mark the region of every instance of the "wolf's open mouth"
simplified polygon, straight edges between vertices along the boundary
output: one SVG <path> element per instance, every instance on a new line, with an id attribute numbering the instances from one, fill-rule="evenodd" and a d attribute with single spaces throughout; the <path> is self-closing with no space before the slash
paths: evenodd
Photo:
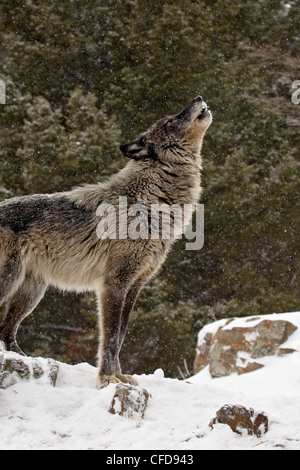
<path id="1" fill-rule="evenodd" d="M 199 120 L 203 119 L 205 116 L 208 110 L 208 107 L 206 106 L 204 106 L 201 111 L 201 112 L 196 119 Z"/>

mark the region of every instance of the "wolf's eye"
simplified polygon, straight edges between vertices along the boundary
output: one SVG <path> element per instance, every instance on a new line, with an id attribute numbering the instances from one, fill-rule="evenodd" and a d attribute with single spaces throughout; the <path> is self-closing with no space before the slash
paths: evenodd
<path id="1" fill-rule="evenodd" d="M 147 140 L 145 136 L 141 137 L 141 138 L 139 142 L 141 146 L 145 146 L 147 142 Z"/>

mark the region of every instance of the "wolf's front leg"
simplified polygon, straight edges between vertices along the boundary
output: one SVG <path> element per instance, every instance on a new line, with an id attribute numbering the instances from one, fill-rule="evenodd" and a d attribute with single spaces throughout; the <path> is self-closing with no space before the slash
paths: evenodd
<path id="1" fill-rule="evenodd" d="M 135 384 L 137 383 L 134 378 L 122 374 L 120 369 L 119 360 L 120 345 L 121 343 L 120 339 L 122 319 L 122 312 L 126 296 L 126 289 L 118 283 L 105 283 L 102 290 L 99 294 L 100 300 L 100 335 L 99 358 L 99 364 L 98 383 L 101 388 L 111 383 L 117 383 L 122 382 Z"/>

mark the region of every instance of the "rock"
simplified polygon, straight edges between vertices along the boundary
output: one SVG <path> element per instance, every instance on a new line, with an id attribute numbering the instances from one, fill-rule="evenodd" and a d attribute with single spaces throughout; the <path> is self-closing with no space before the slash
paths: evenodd
<path id="1" fill-rule="evenodd" d="M 282 356 L 293 353 L 294 352 L 296 352 L 296 350 L 291 348 L 279 348 L 277 355 L 280 356 Z"/>
<path id="2" fill-rule="evenodd" d="M 51 359 L 48 359 L 48 369 L 47 371 L 48 377 L 50 380 L 50 384 L 54 387 L 56 386 L 59 370 L 59 363 Z"/>
<path id="3" fill-rule="evenodd" d="M 236 370 L 239 375 L 243 375 L 241 374 L 252 372 L 259 369 L 263 367 L 263 365 L 259 363 L 255 362 L 248 362 L 246 366 L 245 367 L 236 365 Z"/>
<path id="4" fill-rule="evenodd" d="M 291 323 L 287 321 L 279 320 L 269 321 L 271 320 L 262 320 L 254 329 L 259 333 L 256 339 L 253 343 L 251 350 L 251 357 L 256 358 L 262 357 L 268 355 L 272 355 L 276 354 L 279 347 L 282 344 L 287 340 L 290 335 L 296 331 L 297 327 Z"/>
<path id="5" fill-rule="evenodd" d="M 228 326 L 234 319 L 230 319 L 213 334 L 207 333 L 201 343 L 197 347 L 197 352 L 194 364 L 194 374 L 200 371 L 209 364 L 210 373 L 213 378 L 227 376 L 234 372 L 240 374 L 249 373 L 264 366 L 259 361 L 251 361 L 251 359 L 257 359 L 265 356 L 277 354 L 281 355 L 293 352 L 280 347 L 297 328 L 291 322 L 283 320 L 263 320 L 254 326 L 236 327 L 231 328 Z M 254 321 L 255 317 L 248 320 Z"/>
<path id="6" fill-rule="evenodd" d="M 143 418 L 147 406 L 148 400 L 151 396 L 148 391 L 140 387 L 121 383 L 117 384 L 114 396 L 110 407 L 109 412 L 113 414 L 118 414 L 121 416 L 125 416 L 128 418 L 139 419 Z"/>
<path id="7" fill-rule="evenodd" d="M 39 360 L 39 359 L 21 356 L 15 353 L 6 352 L 2 349 L 0 352 L 0 389 L 5 389 L 15 384 L 21 380 L 30 380 L 32 379 L 37 380 L 45 376 L 51 386 L 55 386 L 57 379 L 59 368 L 59 364 L 55 361 L 51 359 L 48 360 L 44 359 Z"/>
<path id="8" fill-rule="evenodd" d="M 239 405 L 225 405 L 217 411 L 216 417 L 208 424 L 212 429 L 216 423 L 227 424 L 232 430 L 234 432 L 238 434 L 242 434 L 243 429 L 247 431 L 248 435 L 252 435 L 254 434 L 259 437 L 267 432 L 269 428 L 269 424 L 267 416 L 263 413 L 257 413 L 251 408 L 248 409 L 243 406 Z"/>
<path id="9" fill-rule="evenodd" d="M 44 373 L 44 372 L 38 360 L 34 359 L 33 358 L 32 365 L 32 375 L 34 379 L 38 379 L 42 377 Z"/>

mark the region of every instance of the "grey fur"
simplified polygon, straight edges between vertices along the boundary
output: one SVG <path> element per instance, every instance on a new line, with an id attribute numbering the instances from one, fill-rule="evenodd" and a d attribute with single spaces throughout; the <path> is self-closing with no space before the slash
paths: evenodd
<path id="1" fill-rule="evenodd" d="M 19 324 L 35 307 L 43 296 L 48 284 L 64 289 L 82 291 L 88 290 L 97 292 L 99 300 L 100 324 L 99 368 L 99 385 L 103 386 L 118 381 L 136 383 L 133 377 L 122 374 L 119 362 L 119 354 L 124 338 L 129 316 L 141 288 L 157 271 L 165 259 L 174 239 L 166 240 L 99 239 L 96 230 L 99 220 L 96 214 L 99 204 L 110 204 L 117 208 L 120 196 L 127 196 L 129 206 L 140 202 L 150 209 L 151 204 L 197 204 L 200 194 L 201 145 L 204 135 L 212 120 L 211 115 L 201 97 L 197 97 L 179 114 L 162 119 L 133 142 L 119 147 L 124 155 L 132 159 L 124 168 L 105 183 L 82 186 L 68 192 L 20 197 L 5 201 L 0 204 L 0 304 L 6 304 L 6 314 L 0 328 L 0 337 L 7 349 L 22 353 L 16 341 L 16 336 Z"/>

